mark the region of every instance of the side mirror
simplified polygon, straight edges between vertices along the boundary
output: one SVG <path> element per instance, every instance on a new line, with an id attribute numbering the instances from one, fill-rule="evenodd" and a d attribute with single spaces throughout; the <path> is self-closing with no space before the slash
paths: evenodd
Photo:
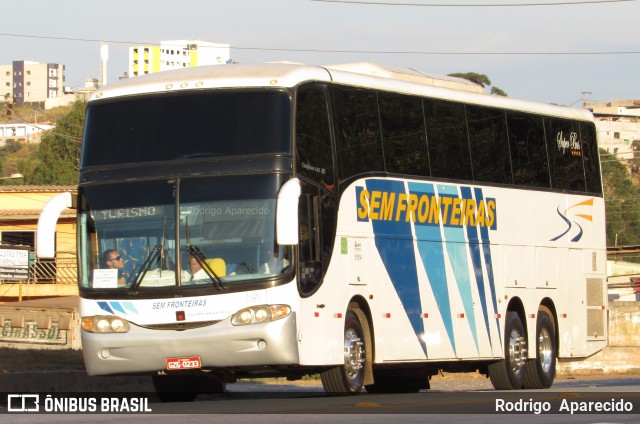
<path id="1" fill-rule="evenodd" d="M 276 209 L 276 242 L 280 245 L 296 245 L 299 243 L 298 220 L 299 199 L 301 192 L 301 185 L 299 179 L 293 177 L 283 185 L 278 193 Z"/>
<path id="2" fill-rule="evenodd" d="M 55 196 L 48 201 L 43 208 L 38 220 L 37 229 L 37 241 L 36 252 L 38 258 L 55 258 L 55 235 L 57 222 L 63 209 L 74 208 L 75 200 L 75 196 L 69 192 L 64 192 Z"/>

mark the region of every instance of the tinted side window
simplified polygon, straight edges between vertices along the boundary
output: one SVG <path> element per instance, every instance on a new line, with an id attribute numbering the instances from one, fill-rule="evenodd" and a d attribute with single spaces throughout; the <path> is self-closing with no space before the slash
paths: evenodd
<path id="1" fill-rule="evenodd" d="M 305 176 L 314 181 L 322 181 L 328 184 L 334 184 L 334 178 L 332 153 L 328 112 L 325 91 L 323 86 L 319 84 L 308 84 L 300 87 L 297 92 L 296 127 L 296 163 L 297 173 Z"/>
<path id="2" fill-rule="evenodd" d="M 467 121 L 474 179 L 474 181 L 513 184 L 506 124 L 506 115 L 502 110 L 478 106 L 466 106 Z"/>
<path id="3" fill-rule="evenodd" d="M 509 112 L 507 116 L 509 140 L 511 153 L 514 184 L 525 186 L 546 187 L 550 186 L 548 165 L 544 134 L 543 118 L 539 116 L 525 114 L 514 112 Z"/>
<path id="4" fill-rule="evenodd" d="M 583 142 L 581 139 L 578 122 L 560 119 L 548 118 L 546 120 L 548 146 L 549 164 L 551 176 L 551 184 L 553 188 L 557 189 L 577 191 L 585 191 L 584 169 L 582 160 L 583 152 Z"/>
<path id="5" fill-rule="evenodd" d="M 425 176 L 429 175 L 428 155 L 422 102 L 420 98 L 382 92 L 378 94 L 379 99 L 380 115 L 385 158 L 385 164 L 387 172 Z"/>
<path id="6" fill-rule="evenodd" d="M 379 124 L 377 97 L 374 91 L 353 88 L 333 86 L 331 91 L 332 95 L 335 129 L 336 145 L 338 156 L 338 178 L 345 179 L 360 173 L 374 171 L 384 171 L 382 147 Z"/>
<path id="7" fill-rule="evenodd" d="M 600 174 L 599 157 L 595 124 L 582 122 L 584 123 L 580 123 L 580 137 L 583 143 L 582 145 L 583 149 L 583 163 L 585 172 L 586 190 L 587 192 L 602 194 L 602 186 Z"/>
<path id="8" fill-rule="evenodd" d="M 464 104 L 428 99 L 424 99 L 424 105 L 427 133 L 427 138 L 431 176 L 456 179 L 473 180 L 465 119 Z"/>

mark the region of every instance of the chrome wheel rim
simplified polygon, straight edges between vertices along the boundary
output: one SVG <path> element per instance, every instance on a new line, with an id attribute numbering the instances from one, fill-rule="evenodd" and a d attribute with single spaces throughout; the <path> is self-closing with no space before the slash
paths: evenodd
<path id="1" fill-rule="evenodd" d="M 511 367 L 512 372 L 516 373 L 526 364 L 527 354 L 526 340 L 524 338 L 516 329 L 513 329 L 510 334 L 509 343 L 509 356 Z"/>
<path id="2" fill-rule="evenodd" d="M 538 359 L 540 363 L 541 368 L 544 373 L 549 373 L 552 366 L 553 350 L 553 345 L 550 333 L 546 328 L 542 328 L 538 337 Z"/>
<path id="3" fill-rule="evenodd" d="M 351 386 L 355 387 L 359 386 L 362 375 L 362 370 L 364 366 L 365 358 L 365 351 L 363 342 L 355 330 L 351 328 L 345 331 L 344 346 L 344 352 L 345 374 Z"/>

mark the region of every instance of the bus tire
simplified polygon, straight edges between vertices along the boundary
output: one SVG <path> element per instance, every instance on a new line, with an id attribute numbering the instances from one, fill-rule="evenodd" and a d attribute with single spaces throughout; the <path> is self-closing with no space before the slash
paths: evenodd
<path id="1" fill-rule="evenodd" d="M 344 333 L 344 340 L 343 344 L 344 352 L 344 364 L 336 367 L 331 368 L 321 373 L 321 379 L 324 390 L 328 393 L 333 394 L 354 394 L 362 391 L 364 381 L 365 373 L 366 350 L 363 326 L 355 312 L 349 309 L 346 315 Z"/>
<path id="2" fill-rule="evenodd" d="M 155 374 L 152 378 L 153 383 L 157 396 L 161 402 L 190 402 L 195 400 L 196 396 L 200 393 L 224 393 L 224 383 L 218 381 L 205 376 L 187 374 L 181 375 L 159 375 Z"/>
<path id="3" fill-rule="evenodd" d="M 502 360 L 493 363 L 488 366 L 488 373 L 493 387 L 497 390 L 516 390 L 522 388 L 526 369 L 527 355 L 527 345 L 526 334 L 522 323 L 517 313 L 511 311 L 506 314 L 505 330 L 504 357 Z"/>
<path id="4" fill-rule="evenodd" d="M 555 328 L 549 313 L 544 310 L 539 310 L 536 325 L 536 358 L 527 361 L 524 383 L 524 388 L 529 389 L 540 389 L 549 388 L 553 383 L 555 377 L 556 369 L 557 350 L 555 334 Z"/>

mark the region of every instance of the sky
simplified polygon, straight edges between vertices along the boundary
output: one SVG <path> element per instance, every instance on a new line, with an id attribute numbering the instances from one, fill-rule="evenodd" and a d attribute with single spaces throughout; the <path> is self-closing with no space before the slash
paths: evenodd
<path id="1" fill-rule="evenodd" d="M 461 72 L 474 72 L 487 75 L 493 84 L 511 97 L 579 107 L 582 100 L 597 101 L 640 98 L 640 0 L 610 0 L 601 2 L 560 0 L 390 0 L 377 2 L 361 0 L 111 0 L 98 2 L 94 0 L 29 0 L 5 2 L 0 30 L 0 64 L 9 64 L 16 59 L 65 65 L 66 86 L 79 89 L 87 78 L 100 78 L 100 40 L 109 45 L 108 81 L 115 81 L 127 71 L 128 47 L 142 44 L 157 45 L 164 40 L 190 39 L 230 44 L 232 60 L 241 63 L 288 61 L 317 65 L 367 61 L 398 68 L 411 68 L 425 73 L 444 75 Z"/>

